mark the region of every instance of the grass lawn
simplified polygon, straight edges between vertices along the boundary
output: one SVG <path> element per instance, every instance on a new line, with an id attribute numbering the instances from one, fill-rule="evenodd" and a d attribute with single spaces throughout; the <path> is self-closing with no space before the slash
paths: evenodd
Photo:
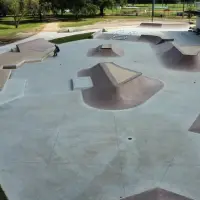
<path id="1" fill-rule="evenodd" d="M 20 25 L 17 29 L 12 25 L 8 25 L 2 24 L 0 22 L 0 37 L 6 37 L 4 38 L 10 37 L 14 37 L 17 33 L 24 32 L 22 33 L 31 32 L 37 32 L 41 30 L 44 26 L 44 24 L 40 23 L 34 23 L 24 24 Z"/>
<path id="2" fill-rule="evenodd" d="M 40 31 L 44 26 L 46 24 L 42 23 L 41 23 L 31 18 L 22 18 L 24 19 L 20 21 L 20 24 L 18 28 L 15 28 L 13 20 L 13 18 L 8 16 L 9 17 L 0 18 L 0 39 L 5 38 L 11 38 L 15 37 L 17 33 L 21 33 L 36 32 Z"/>
<path id="3" fill-rule="evenodd" d="M 78 21 L 74 21 L 60 22 L 59 26 L 62 28 L 65 27 L 76 27 L 88 25 L 91 25 L 101 21 L 103 21 L 103 19 L 101 18 L 85 18 L 87 19 L 82 19 Z"/>
<path id="4" fill-rule="evenodd" d="M 105 16 L 103 17 L 86 18 L 85 18 L 78 20 L 80 21 L 77 21 L 73 20 L 75 21 L 60 22 L 59 25 L 61 28 L 70 27 L 77 27 L 81 26 L 92 25 L 98 22 L 105 22 L 121 19 L 131 20 L 135 19 L 137 20 L 141 19 L 140 17 L 132 16 Z M 143 15 L 142 18 L 144 18 Z"/>
<path id="5" fill-rule="evenodd" d="M 88 32 L 90 33 L 87 33 L 75 35 L 65 37 L 52 40 L 50 42 L 57 44 L 60 44 L 74 41 L 86 39 L 91 39 L 92 37 L 93 32 Z"/>

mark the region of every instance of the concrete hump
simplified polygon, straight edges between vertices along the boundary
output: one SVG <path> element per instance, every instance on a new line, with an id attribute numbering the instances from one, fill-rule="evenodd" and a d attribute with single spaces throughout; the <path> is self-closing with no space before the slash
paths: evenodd
<path id="1" fill-rule="evenodd" d="M 93 57 L 93 56 L 96 57 L 94 56 L 101 57 L 120 57 L 124 55 L 124 50 L 112 44 L 103 44 L 95 48 L 89 50 L 88 52 L 88 56 Z"/>
<path id="2" fill-rule="evenodd" d="M 30 51 L 43 52 L 49 49 L 54 48 L 54 44 L 51 43 L 45 40 L 45 39 L 40 38 L 38 39 L 37 39 L 16 45 L 18 47 L 16 48 L 20 50 L 18 51 L 22 53 L 25 52 Z"/>
<path id="3" fill-rule="evenodd" d="M 83 99 L 85 103 L 92 107 L 101 109 L 116 110 L 120 110 L 134 107 L 139 105 L 145 102 L 155 94 L 163 87 L 163 83 L 161 81 L 142 76 L 142 73 L 127 69 L 119 66 L 114 63 L 107 62 L 105 63 L 100 63 L 91 68 L 78 72 L 78 76 L 82 77 L 83 76 L 90 76 L 92 80 L 93 84 L 93 88 L 83 89 L 82 91 Z"/>
<path id="4" fill-rule="evenodd" d="M 196 119 L 192 125 L 189 129 L 190 132 L 199 133 L 200 133 L 200 114 Z"/>
<path id="5" fill-rule="evenodd" d="M 124 200 L 194 200 L 192 199 L 170 191 L 158 188 L 156 188 L 154 189 L 145 191 L 141 193 L 122 199 Z"/>
<path id="6" fill-rule="evenodd" d="M 11 70 L 9 69 L 0 69 L 0 90 L 2 90 L 5 84 L 10 77 L 11 75 Z"/>
<path id="7" fill-rule="evenodd" d="M 142 23 L 138 26 L 143 27 L 153 27 L 157 28 L 158 27 L 162 27 L 162 24 L 160 23 L 154 23 L 148 22 L 144 23 L 145 22 Z"/>
<path id="8" fill-rule="evenodd" d="M 162 46 L 160 46 L 160 51 L 158 46 L 157 52 L 158 51 L 163 52 L 159 54 L 161 60 L 167 68 L 170 68 L 176 70 L 195 71 L 200 71 L 200 67 L 199 56 L 198 54 L 200 50 L 200 47 L 197 46 L 193 47 L 194 46 L 187 47 L 181 46 L 177 46 L 173 44 L 173 45 L 170 49 L 169 45 L 166 51 L 163 51 L 164 45 Z"/>

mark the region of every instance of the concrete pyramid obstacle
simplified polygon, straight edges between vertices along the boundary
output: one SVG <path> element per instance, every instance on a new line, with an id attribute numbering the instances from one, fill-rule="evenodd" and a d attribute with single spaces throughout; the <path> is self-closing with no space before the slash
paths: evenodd
<path id="1" fill-rule="evenodd" d="M 200 133 L 200 114 L 196 119 L 192 125 L 189 129 L 189 131 L 197 133 Z"/>
<path id="2" fill-rule="evenodd" d="M 78 74 L 79 77 L 90 76 L 92 80 L 93 84 L 93 88 L 83 89 L 82 92 L 84 102 L 92 107 L 103 109 L 119 110 L 131 108 L 140 105 L 146 101 L 154 95 L 164 86 L 161 81 L 146 77 L 142 75 L 142 73 L 123 68 L 114 63 L 109 62 L 105 63 L 100 63 L 93 67 L 85 70 L 80 71 Z"/>
<path id="3" fill-rule="evenodd" d="M 88 56 L 106 57 L 120 57 L 124 55 L 124 53 L 123 49 L 119 48 L 112 44 L 103 44 L 101 45 L 96 48 L 90 49 L 88 52 Z"/>
<path id="4" fill-rule="evenodd" d="M 125 200 L 193 200 L 190 198 L 188 198 L 184 196 L 168 191 L 163 189 L 157 188 L 143 192 L 139 194 L 134 195 L 126 198 L 123 199 Z"/>
<path id="5" fill-rule="evenodd" d="M 157 52 L 158 57 L 159 57 L 166 67 L 169 68 L 176 70 L 193 71 L 200 71 L 200 59 L 198 53 L 199 55 L 200 50 L 200 46 L 180 46 L 170 43 L 163 43 L 165 44 L 158 45 L 155 47 Z"/>

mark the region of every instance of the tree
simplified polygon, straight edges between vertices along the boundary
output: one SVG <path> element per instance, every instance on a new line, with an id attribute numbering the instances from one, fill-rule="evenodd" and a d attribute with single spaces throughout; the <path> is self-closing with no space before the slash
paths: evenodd
<path id="1" fill-rule="evenodd" d="M 81 13 L 82 15 L 95 16 L 98 10 L 98 7 L 95 5 L 91 3 L 86 3 L 82 9 L 81 8 Z"/>
<path id="2" fill-rule="evenodd" d="M 193 4 L 189 4 L 187 10 L 189 22 L 190 22 L 191 19 L 193 15 L 192 12 L 194 9 L 192 5 Z"/>
<path id="3" fill-rule="evenodd" d="M 86 0 L 73 0 L 69 1 L 68 8 L 69 6 L 69 8 L 75 16 L 76 19 L 78 19 L 80 14 L 81 14 L 82 9 L 85 5 L 86 4 Z"/>
<path id="4" fill-rule="evenodd" d="M 14 19 L 15 26 L 17 29 L 21 20 L 25 14 L 26 12 L 27 4 L 28 0 L 11 0 L 8 2 L 9 8 L 9 9 L 11 13 L 12 14 Z"/>
<path id="5" fill-rule="evenodd" d="M 100 16 L 104 17 L 102 16 L 104 16 L 104 12 L 105 8 L 112 8 L 116 2 L 114 1 L 116 0 L 93 0 L 93 3 L 99 7 L 100 12 Z"/>
<path id="6" fill-rule="evenodd" d="M 127 0 L 93 0 L 93 4 L 97 5 L 99 8 L 100 12 L 100 16 L 104 17 L 102 16 L 104 16 L 104 12 L 105 8 L 112 8 L 112 7 L 117 5 L 117 4 L 121 6 L 125 5 L 126 3 L 127 5 Z"/>
<path id="7" fill-rule="evenodd" d="M 39 4 L 39 0 L 27 0 L 27 6 L 26 10 L 27 8 L 27 13 L 33 16 L 34 18 L 37 14 L 38 16 Z"/>
<path id="8" fill-rule="evenodd" d="M 6 1 L 2 0 L 0 0 L 0 15 L 5 16 L 6 16 L 8 11 L 8 7 L 6 3 Z"/>

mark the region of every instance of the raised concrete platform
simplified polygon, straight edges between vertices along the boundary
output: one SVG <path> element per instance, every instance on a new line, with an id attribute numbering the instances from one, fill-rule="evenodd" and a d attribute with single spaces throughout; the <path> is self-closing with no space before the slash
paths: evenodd
<path id="1" fill-rule="evenodd" d="M 93 87 L 93 85 L 92 81 L 90 77 L 80 77 L 76 78 L 73 78 L 72 81 L 72 90 L 88 89 L 89 88 Z"/>
<path id="2" fill-rule="evenodd" d="M 54 45 L 51 43 L 43 39 L 35 39 L 37 40 L 30 41 L 16 45 L 19 52 L 8 52 L 1 54 L 0 55 L 0 68 L 9 69 L 15 69 L 19 67 L 25 63 L 32 62 L 39 62 L 41 61 L 49 55 L 54 49 Z"/>

